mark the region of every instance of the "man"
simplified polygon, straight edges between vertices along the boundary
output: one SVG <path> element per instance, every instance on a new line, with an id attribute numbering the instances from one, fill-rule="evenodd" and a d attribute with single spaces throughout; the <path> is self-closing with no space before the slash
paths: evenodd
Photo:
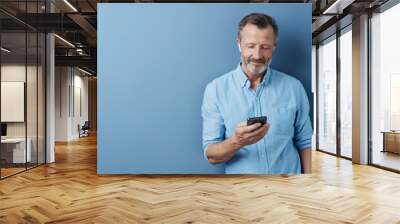
<path id="1" fill-rule="evenodd" d="M 210 82 L 206 87 L 202 106 L 203 128 L 203 145 L 204 155 L 211 164 L 225 163 L 225 173 L 231 173 L 273 174 L 284 173 L 311 173 L 311 142 L 312 130 L 309 115 L 309 104 L 307 96 L 300 81 L 290 76 L 269 67 L 278 41 L 278 28 L 273 18 L 267 15 L 258 13 L 253 13 L 246 16 L 240 21 L 237 42 L 241 57 L 241 62 L 236 69 Z M 248 126 L 245 121 L 250 117 L 267 116 L 268 122 L 262 126 L 258 123 Z"/>

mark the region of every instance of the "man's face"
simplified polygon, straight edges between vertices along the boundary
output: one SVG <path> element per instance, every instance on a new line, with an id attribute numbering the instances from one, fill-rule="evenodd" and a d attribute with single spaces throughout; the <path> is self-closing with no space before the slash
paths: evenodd
<path id="1" fill-rule="evenodd" d="M 247 24 L 247 25 L 243 27 L 238 40 L 237 39 L 241 55 L 242 65 L 243 68 L 248 75 L 258 75 L 263 74 L 271 60 L 275 47 L 275 34 L 272 27 L 270 26 L 266 28 L 260 29 L 255 25 L 251 24 Z"/>

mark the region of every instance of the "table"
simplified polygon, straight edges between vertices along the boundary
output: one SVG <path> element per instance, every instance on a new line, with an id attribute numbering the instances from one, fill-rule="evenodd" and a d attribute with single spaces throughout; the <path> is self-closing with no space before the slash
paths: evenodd
<path id="1" fill-rule="evenodd" d="M 4 139 L 1 139 L 2 150 L 1 153 L 2 158 L 6 160 L 6 163 L 22 163 L 31 162 L 31 148 L 32 142 L 30 138 L 27 138 L 27 150 L 25 150 L 25 138 L 8 138 Z"/>
<path id="2" fill-rule="evenodd" d="M 390 152 L 398 154 L 400 154 L 400 131 L 384 131 L 380 133 L 383 133 L 383 151 L 381 152 Z"/>

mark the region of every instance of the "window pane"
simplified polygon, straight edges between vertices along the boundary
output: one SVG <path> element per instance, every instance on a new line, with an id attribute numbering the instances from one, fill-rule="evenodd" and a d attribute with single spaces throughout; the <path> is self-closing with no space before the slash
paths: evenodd
<path id="1" fill-rule="evenodd" d="M 341 132 L 341 155 L 351 158 L 352 156 L 352 35 L 351 31 L 347 32 L 340 37 L 340 69 L 341 67 L 340 76 L 340 110 Z"/>
<path id="2" fill-rule="evenodd" d="M 319 149 L 332 153 L 336 153 L 336 41 L 334 37 L 333 40 L 325 44 L 321 45 L 318 49 L 318 63 L 319 67 L 318 72 L 318 140 L 318 145 Z"/>

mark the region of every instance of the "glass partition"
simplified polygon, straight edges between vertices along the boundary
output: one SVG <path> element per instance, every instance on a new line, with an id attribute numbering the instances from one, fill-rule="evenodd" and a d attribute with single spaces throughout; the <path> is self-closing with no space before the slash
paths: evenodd
<path id="1" fill-rule="evenodd" d="M 31 26 L 15 18 L 12 13 L 7 14 L 0 10 L 0 45 L 1 49 L 0 60 L 0 88 L 1 92 L 0 103 L 1 138 L 0 151 L 0 177 L 1 179 L 37 166 L 37 165 L 45 163 L 45 69 L 45 64 L 46 56 L 45 47 L 46 43 L 45 34 Z M 45 1 L 1 1 L 0 5 L 3 9 L 14 10 L 15 16 L 23 16 L 25 12 L 32 13 L 41 13 L 45 12 L 44 5 Z"/>
<path id="2" fill-rule="evenodd" d="M 0 108 L 1 114 L 2 135 L 0 148 L 2 165 L 1 172 L 2 178 L 26 170 L 26 162 L 30 162 L 31 152 L 26 144 L 26 78 L 27 71 L 26 60 L 27 56 L 26 47 L 26 32 L 20 32 L 18 33 L 1 33 L 1 40 L 2 53 L 1 60 L 1 104 Z"/>
<path id="3" fill-rule="evenodd" d="M 38 129 L 37 138 L 38 156 L 37 161 L 39 165 L 44 164 L 46 159 L 45 142 L 45 105 L 46 107 L 45 100 L 45 95 L 46 91 L 45 90 L 46 86 L 45 81 L 46 81 L 45 76 L 46 55 L 45 48 L 46 43 L 45 34 L 39 32 L 38 37 L 38 62 L 37 69 L 38 67 L 37 84 L 37 89 L 38 93 L 37 99 L 38 103 L 37 108 L 37 127 Z"/>
<path id="4" fill-rule="evenodd" d="M 27 149 L 31 151 L 30 156 L 30 160 L 27 164 L 28 168 L 36 166 L 38 162 L 38 146 L 37 142 L 38 122 L 37 116 L 38 118 L 38 101 L 37 103 L 38 93 L 37 83 L 38 77 L 38 47 L 37 49 L 38 41 L 38 36 L 36 32 L 28 32 L 27 35 L 27 83 L 27 97 L 26 101 L 27 107 L 26 106 L 27 114 Z"/>

